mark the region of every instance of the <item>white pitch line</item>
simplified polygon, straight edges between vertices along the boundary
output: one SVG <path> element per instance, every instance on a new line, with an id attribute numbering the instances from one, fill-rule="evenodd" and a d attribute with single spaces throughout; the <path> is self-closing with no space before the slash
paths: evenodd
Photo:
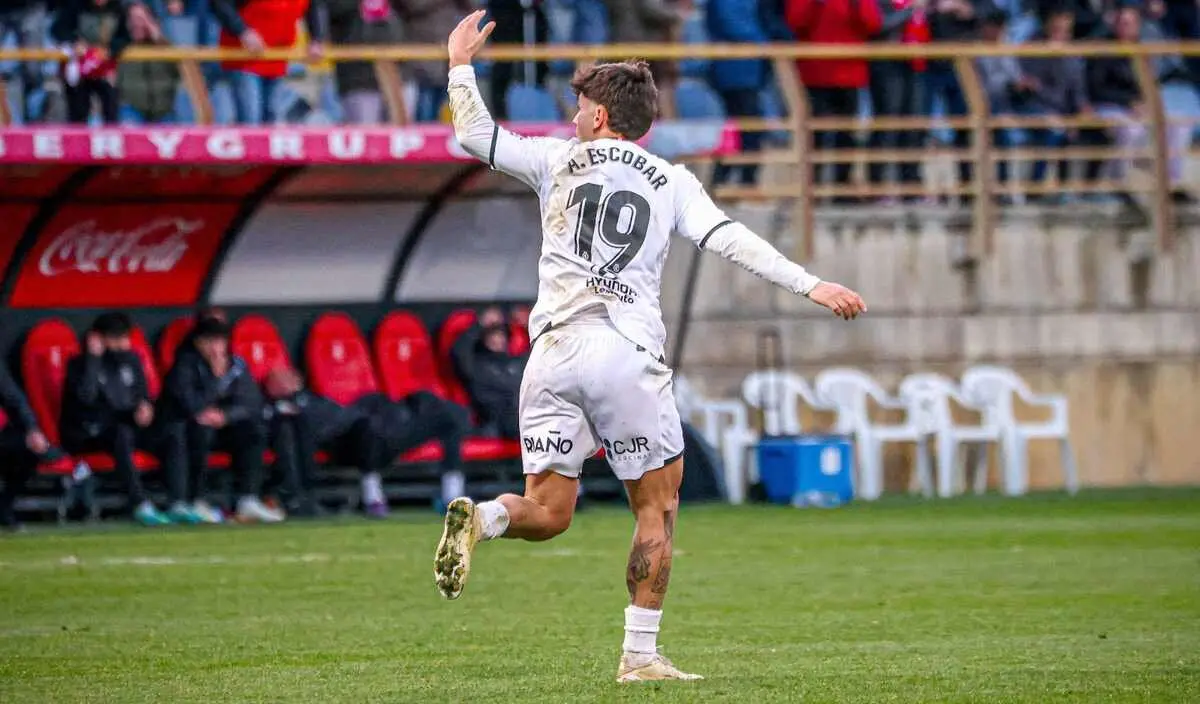
<path id="1" fill-rule="evenodd" d="M 77 555 L 67 555 L 57 559 L 0 562 L 0 571 L 14 571 L 21 570 L 89 567 L 163 567 L 207 565 L 240 565 L 303 564 L 352 561 L 357 562 L 370 562 L 382 559 L 378 554 L 340 554 L 336 556 L 322 553 L 305 553 L 290 555 L 258 556 L 238 556 L 216 555 L 181 557 L 167 556 L 144 556 L 81 557 Z"/>

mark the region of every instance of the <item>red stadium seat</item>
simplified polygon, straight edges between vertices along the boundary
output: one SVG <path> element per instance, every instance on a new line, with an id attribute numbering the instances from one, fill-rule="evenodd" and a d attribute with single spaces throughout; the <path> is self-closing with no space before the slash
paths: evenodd
<path id="1" fill-rule="evenodd" d="M 429 391 L 445 399 L 447 392 L 440 378 L 429 333 L 421 320 L 410 312 L 396 311 L 387 315 L 375 330 L 373 344 L 380 379 L 385 393 L 394 401 L 419 391 Z"/>
<path id="2" fill-rule="evenodd" d="M 177 349 L 195 325 L 195 320 L 193 316 L 179 317 L 167 325 L 159 335 L 157 348 L 159 369 L 165 374 L 173 365 Z"/>
<path id="3" fill-rule="evenodd" d="M 273 322 L 261 315 L 248 315 L 238 320 L 232 329 L 232 351 L 245 359 L 253 378 L 261 384 L 270 371 L 277 368 L 294 368 L 287 347 Z"/>
<path id="4" fill-rule="evenodd" d="M 151 400 L 157 399 L 161 392 L 162 384 L 162 378 L 156 365 L 154 356 L 143 332 L 140 328 L 135 326 L 131 332 L 132 349 L 140 358 L 146 378 L 148 391 Z"/>
<path id="5" fill-rule="evenodd" d="M 366 394 L 380 392 L 365 340 L 357 324 L 347 315 L 340 313 L 327 313 L 318 318 L 310 330 L 305 345 L 305 359 L 311 387 L 315 392 L 343 405 L 352 403 Z"/>
<path id="6" fill-rule="evenodd" d="M 525 355 L 530 351 L 531 343 L 527 327 L 514 323 L 510 323 L 509 336 L 510 336 L 509 351 L 511 355 L 518 356 Z"/>
<path id="7" fill-rule="evenodd" d="M 471 407 L 470 399 L 463 385 L 454 369 L 451 353 L 455 342 L 469 329 L 475 324 L 476 314 L 474 310 L 468 309 L 461 309 L 452 313 L 443 324 L 438 335 L 438 357 L 442 381 L 447 393 L 447 398 L 462 405 Z"/>

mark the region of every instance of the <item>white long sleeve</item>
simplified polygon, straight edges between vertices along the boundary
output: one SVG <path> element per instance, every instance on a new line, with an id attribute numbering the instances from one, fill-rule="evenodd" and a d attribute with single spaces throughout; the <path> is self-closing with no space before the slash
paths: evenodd
<path id="1" fill-rule="evenodd" d="M 712 251 L 758 276 L 799 295 L 808 295 L 821 280 L 784 256 L 768 242 L 743 225 L 732 220 L 715 204 L 694 175 L 680 167 L 676 168 L 682 183 L 677 192 L 677 207 L 676 231 L 696 244 L 700 249 Z"/>
<path id="2" fill-rule="evenodd" d="M 727 224 L 720 226 L 705 238 L 702 248 L 716 253 L 756 275 L 788 290 L 795 294 L 807 296 L 821 280 L 808 272 L 804 267 L 786 258 L 775 247 L 740 223 L 725 220 Z"/>
<path id="3" fill-rule="evenodd" d="M 532 188 L 537 188 L 549 169 L 550 155 L 565 144 L 564 140 L 544 137 L 521 137 L 498 125 L 491 116 L 478 88 L 473 67 L 468 64 L 452 68 L 449 73 L 448 96 L 456 137 L 465 151 L 495 169 L 518 178 Z"/>

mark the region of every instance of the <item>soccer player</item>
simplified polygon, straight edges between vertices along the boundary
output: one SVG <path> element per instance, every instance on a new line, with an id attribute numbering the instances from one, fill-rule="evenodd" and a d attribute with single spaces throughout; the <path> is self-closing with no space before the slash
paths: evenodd
<path id="1" fill-rule="evenodd" d="M 616 476 L 623 481 L 637 522 L 625 579 L 632 604 L 625 610 L 625 635 L 617 682 L 701 679 L 678 669 L 657 651 L 656 639 L 669 580 L 684 447 L 680 420 L 672 394 L 672 372 L 664 362 L 665 330 L 659 304 L 662 271 L 672 231 L 849 320 L 867 309 L 859 295 L 842 286 L 817 279 L 718 208 L 689 171 L 650 154 L 635 143 L 650 130 L 659 100 L 647 63 L 640 62 L 600 64 L 580 71 L 571 83 L 578 96 L 577 139 L 521 138 L 498 126 L 490 116 L 477 87 L 471 61 L 496 25 L 480 26 L 484 11 L 467 16 L 449 36 L 449 98 L 457 137 L 465 151 L 534 188 L 540 198 L 543 232 L 538 300 L 529 320 L 534 342 L 522 382 L 519 415 L 526 483 L 524 495 L 507 494 L 477 505 L 465 497 L 450 502 L 435 559 L 435 583 L 445 598 L 459 598 L 467 579 L 476 542 L 503 537 L 543 542 L 565 531 L 572 520 L 582 463 L 601 447 Z"/>

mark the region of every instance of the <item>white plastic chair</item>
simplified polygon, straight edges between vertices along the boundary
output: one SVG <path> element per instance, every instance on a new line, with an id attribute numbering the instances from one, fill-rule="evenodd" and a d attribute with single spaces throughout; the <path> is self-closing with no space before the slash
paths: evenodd
<path id="1" fill-rule="evenodd" d="M 932 426 L 923 416 L 923 407 L 911 401 L 892 397 L 868 374 L 860 370 L 849 368 L 831 368 L 818 373 L 814 385 L 819 402 L 836 410 L 835 432 L 853 434 L 858 453 L 858 473 L 857 493 L 862 499 L 875 500 L 883 493 L 883 444 L 896 442 L 913 443 L 917 446 L 916 474 L 921 492 L 931 497 L 933 488 L 930 457 L 927 441 L 932 432 Z M 870 419 L 868 402 L 872 400 L 884 409 L 906 410 L 905 422 L 898 424 L 875 424 Z"/>
<path id="2" fill-rule="evenodd" d="M 676 401 L 681 417 L 690 419 L 699 418 L 698 428 L 707 442 L 721 452 L 727 501 L 738 505 L 745 502 L 745 472 L 744 463 L 748 447 L 756 441 L 756 436 L 749 427 L 747 408 L 737 399 L 707 399 L 698 392 L 685 377 L 679 375 L 674 378 L 674 389 Z"/>
<path id="3" fill-rule="evenodd" d="M 760 410 L 763 414 L 763 433 L 768 436 L 797 435 L 802 432 L 798 409 L 800 402 L 817 410 L 834 410 L 820 402 L 810 386 L 801 376 L 791 372 L 773 370 L 753 372 L 745 378 L 742 385 L 742 397 L 751 408 Z M 745 462 L 747 451 L 758 442 L 760 435 L 752 429 L 742 431 L 728 429 L 725 445 L 725 462 L 747 467 L 742 477 L 753 476 L 756 472 L 756 464 Z"/>
<path id="4" fill-rule="evenodd" d="M 1028 460 L 1028 441 L 1035 439 L 1051 439 L 1059 441 L 1065 488 L 1072 495 L 1080 489 L 1076 462 L 1069 435 L 1068 401 L 1061 395 L 1034 394 L 1015 371 L 999 366 L 976 366 L 967 370 L 962 377 L 963 393 L 982 409 L 986 423 L 999 428 L 1004 462 L 1004 492 L 1009 495 L 1021 495 L 1027 491 L 1029 481 Z M 1050 409 L 1051 418 L 1043 422 L 1017 422 L 1013 407 L 1014 394 L 1027 405 Z"/>
<path id="5" fill-rule="evenodd" d="M 960 447 L 974 445 L 979 447 L 973 468 L 974 492 L 980 495 L 986 491 L 987 477 L 987 459 L 986 444 L 1000 442 L 1000 427 L 985 420 L 981 425 L 960 425 L 954 421 L 950 404 L 951 400 L 968 409 L 982 413 L 983 409 L 962 393 L 954 381 L 940 374 L 932 373 L 917 373 L 905 377 L 900 384 L 900 395 L 918 406 L 936 435 L 937 451 L 937 493 L 939 497 L 948 497 L 956 493 L 960 475 L 958 459 Z"/>
<path id="6" fill-rule="evenodd" d="M 754 372 L 745 377 L 742 386 L 743 398 L 749 406 L 763 412 L 763 430 L 766 435 L 796 435 L 802 432 L 797 403 L 801 401 L 810 407 L 820 410 L 833 410 L 819 402 L 817 397 L 807 382 L 800 376 L 791 372 L 770 370 Z"/>

